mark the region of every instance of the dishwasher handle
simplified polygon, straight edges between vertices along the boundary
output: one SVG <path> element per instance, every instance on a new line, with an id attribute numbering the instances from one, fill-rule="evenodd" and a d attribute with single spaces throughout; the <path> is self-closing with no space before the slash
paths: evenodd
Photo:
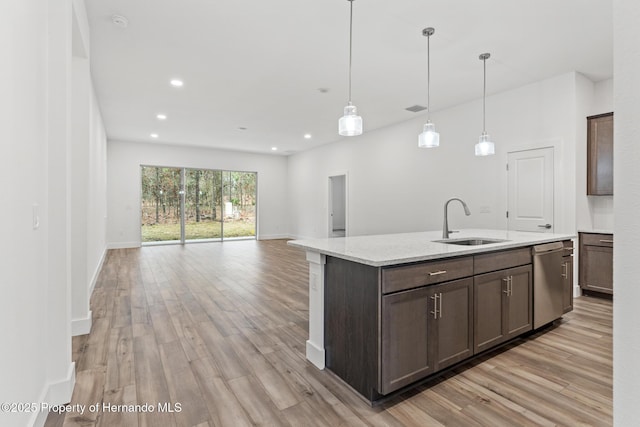
<path id="1" fill-rule="evenodd" d="M 549 243 L 533 246 L 532 251 L 532 256 L 547 254 L 558 251 L 564 251 L 564 246 L 562 242 L 552 242 Z"/>

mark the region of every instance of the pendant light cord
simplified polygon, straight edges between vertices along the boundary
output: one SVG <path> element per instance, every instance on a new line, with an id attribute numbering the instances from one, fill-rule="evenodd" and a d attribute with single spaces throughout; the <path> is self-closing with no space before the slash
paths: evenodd
<path id="1" fill-rule="evenodd" d="M 486 133 L 486 58 L 483 58 L 483 69 L 484 67 L 483 76 L 484 76 L 483 80 L 483 133 Z"/>
<path id="2" fill-rule="evenodd" d="M 353 0 L 349 0 L 350 4 L 350 16 L 349 47 L 349 105 L 353 104 L 352 103 L 352 94 L 351 96 L 352 90 L 352 51 L 353 17 Z"/>
<path id="3" fill-rule="evenodd" d="M 427 120 L 430 121 L 430 35 L 428 35 L 427 38 Z"/>

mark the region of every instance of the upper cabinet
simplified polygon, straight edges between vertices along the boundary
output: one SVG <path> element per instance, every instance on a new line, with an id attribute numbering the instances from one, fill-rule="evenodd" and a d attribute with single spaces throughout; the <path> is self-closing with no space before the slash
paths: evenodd
<path id="1" fill-rule="evenodd" d="M 587 195 L 613 195 L 613 112 L 604 114 L 587 117 L 588 130 L 587 131 Z"/>

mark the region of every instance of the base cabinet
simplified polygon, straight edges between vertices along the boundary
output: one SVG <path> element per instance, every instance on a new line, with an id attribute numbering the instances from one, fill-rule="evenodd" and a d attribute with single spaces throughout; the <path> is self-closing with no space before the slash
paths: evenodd
<path id="1" fill-rule="evenodd" d="M 580 233 L 579 268 L 579 280 L 580 286 L 583 290 L 600 292 L 606 294 L 613 294 L 613 235 L 609 234 L 585 233 Z"/>
<path id="2" fill-rule="evenodd" d="M 532 330 L 532 270 L 531 265 L 517 267 L 480 275 L 474 277 L 474 352 L 478 353 L 493 347 L 525 332 Z"/>
<path id="3" fill-rule="evenodd" d="M 374 267 L 328 256 L 325 268 L 325 353 L 326 366 L 372 403 L 378 401 L 388 394 L 426 378 L 533 329 L 533 273 L 530 248 L 517 248 L 468 256 L 381 267 Z"/>
<path id="4" fill-rule="evenodd" d="M 473 280 L 469 278 L 383 296 L 382 302 L 381 376 L 380 393 L 386 394 L 418 380 L 432 373 L 456 363 L 473 355 L 473 337 L 472 328 Z"/>
<path id="5" fill-rule="evenodd" d="M 569 240 L 564 242 L 564 252 L 562 260 L 563 294 L 563 313 L 567 313 L 573 310 L 573 291 L 574 275 L 573 271 L 574 267 L 573 254 L 573 242 Z"/>

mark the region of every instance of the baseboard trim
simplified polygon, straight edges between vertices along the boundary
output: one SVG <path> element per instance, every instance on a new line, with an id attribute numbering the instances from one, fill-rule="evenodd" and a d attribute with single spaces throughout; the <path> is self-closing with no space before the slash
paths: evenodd
<path id="1" fill-rule="evenodd" d="M 260 235 L 258 238 L 258 240 L 275 240 L 288 239 L 290 235 L 286 234 L 275 234 L 273 235 Z"/>
<path id="2" fill-rule="evenodd" d="M 136 248 L 140 248 L 141 246 L 141 242 L 137 241 L 139 242 L 118 242 L 110 243 L 107 245 L 107 249 L 121 249 Z"/>
<path id="3" fill-rule="evenodd" d="M 89 296 L 91 296 L 96 285 L 105 260 L 107 252 L 107 248 L 105 247 L 103 251 L 97 266 L 94 271 L 90 285 L 89 292 Z"/>
<path id="4" fill-rule="evenodd" d="M 310 341 L 308 339 L 306 342 L 306 358 L 318 368 L 322 370 L 325 368 L 325 350 L 318 347 Z"/>
<path id="5" fill-rule="evenodd" d="M 71 324 L 71 328 L 72 336 L 76 336 L 88 334 L 90 332 L 92 324 L 92 312 L 90 309 L 87 318 L 72 319 Z"/>
<path id="6" fill-rule="evenodd" d="M 60 381 L 48 384 L 41 394 L 39 402 L 48 404 L 49 406 L 66 404 L 70 402 L 71 400 L 76 380 L 75 362 L 71 362 L 69 366 L 66 378 Z M 38 411 L 33 414 L 28 425 L 34 427 L 44 427 L 48 415 L 48 411 Z"/>

